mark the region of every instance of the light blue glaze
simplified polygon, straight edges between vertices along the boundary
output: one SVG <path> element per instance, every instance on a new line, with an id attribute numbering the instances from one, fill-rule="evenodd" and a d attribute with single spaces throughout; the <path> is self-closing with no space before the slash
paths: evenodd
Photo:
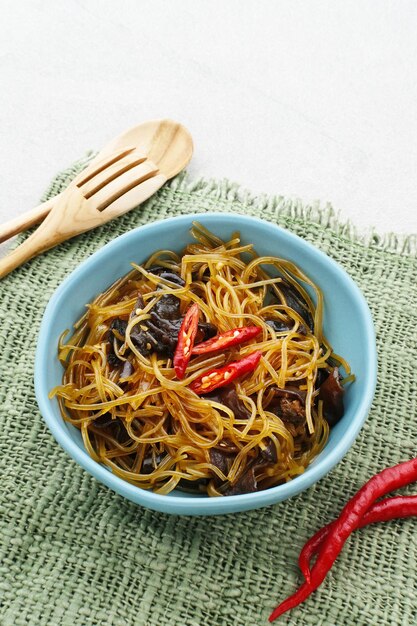
<path id="1" fill-rule="evenodd" d="M 234 214 L 208 213 L 177 217 L 155 222 L 128 232 L 103 247 L 78 267 L 58 288 L 49 302 L 42 321 L 37 348 L 35 368 L 35 385 L 37 399 L 42 415 L 56 439 L 72 458 L 91 474 L 113 490 L 136 503 L 152 509 L 168 513 L 187 515 L 212 515 L 237 512 L 262 507 L 289 498 L 308 488 L 326 474 L 341 460 L 353 443 L 361 428 L 369 410 L 375 390 L 377 365 L 375 337 L 371 315 L 365 299 L 356 285 L 343 269 L 323 253 L 302 239 L 287 231 L 260 219 Z M 117 279 L 129 271 L 131 262 L 141 263 L 157 249 L 173 249 L 179 251 L 191 240 L 189 229 L 193 220 L 197 220 L 225 240 L 238 229 L 244 243 L 253 243 L 260 254 L 282 257 L 294 262 L 311 277 L 323 290 L 325 302 L 324 329 L 335 351 L 346 358 L 358 379 L 348 388 L 345 398 L 345 416 L 332 430 L 327 446 L 302 475 L 283 485 L 253 494 L 211 498 L 175 492 L 169 495 L 159 495 L 132 485 L 115 476 L 105 467 L 93 461 L 84 448 L 79 431 L 62 420 L 56 399 L 48 400 L 48 391 L 61 382 L 63 370 L 57 358 L 57 346 L 59 335 L 84 313 L 85 305 Z"/>

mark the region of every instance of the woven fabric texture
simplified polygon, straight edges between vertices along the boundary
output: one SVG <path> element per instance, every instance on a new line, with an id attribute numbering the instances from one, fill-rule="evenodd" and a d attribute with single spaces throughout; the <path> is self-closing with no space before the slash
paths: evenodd
<path id="1" fill-rule="evenodd" d="M 300 548 L 314 531 L 336 516 L 348 498 L 376 471 L 417 454 L 417 422 L 415 361 L 417 354 L 417 261 L 415 237 L 360 238 L 349 225 L 340 225 L 331 208 L 308 207 L 283 198 L 254 198 L 226 181 L 194 182 L 180 176 L 138 209 L 109 224 L 63 244 L 12 273 L 0 282 L 0 626 L 46 625 L 65 626 L 262 626 L 275 605 L 294 590 L 301 578 L 296 564 Z M 375 319 L 379 356 L 379 373 L 376 397 L 365 427 L 344 460 L 324 479 L 300 496 L 266 509 L 223 517 L 193 518 L 168 516 L 142 509 L 108 490 L 75 464 L 55 442 L 39 414 L 33 387 L 34 350 L 43 311 L 56 286 L 82 261 L 108 241 L 134 227 L 156 219 L 210 209 L 256 215 L 287 228 L 321 248 L 343 266 L 363 290 Z M 369 527 L 354 533 L 324 584 L 308 601 L 279 620 L 276 624 L 339 626 L 413 625 L 417 623 L 417 520 L 401 520 Z M 85 160 L 57 176 L 45 197 L 55 195 L 85 164 Z"/>

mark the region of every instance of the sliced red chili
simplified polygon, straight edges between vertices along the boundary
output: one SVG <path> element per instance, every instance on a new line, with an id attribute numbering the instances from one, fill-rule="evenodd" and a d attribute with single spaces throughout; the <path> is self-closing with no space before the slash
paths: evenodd
<path id="1" fill-rule="evenodd" d="M 190 359 L 198 327 L 199 313 L 199 307 L 197 303 L 195 303 L 187 310 L 179 331 L 177 344 L 173 359 L 174 369 L 178 379 L 183 379 L 184 377 L 187 366 Z"/>
<path id="2" fill-rule="evenodd" d="M 192 355 L 198 355 L 216 351 L 228 348 L 232 346 L 240 344 L 258 335 L 262 329 L 258 326 L 246 326 L 248 327 L 236 328 L 225 332 L 195 346 L 192 351 Z"/>
<path id="3" fill-rule="evenodd" d="M 190 389 L 200 396 L 220 387 L 225 386 L 235 379 L 255 369 L 259 362 L 262 355 L 261 351 L 256 351 L 240 360 L 232 362 L 221 368 L 211 370 L 193 381 L 190 385 Z"/>

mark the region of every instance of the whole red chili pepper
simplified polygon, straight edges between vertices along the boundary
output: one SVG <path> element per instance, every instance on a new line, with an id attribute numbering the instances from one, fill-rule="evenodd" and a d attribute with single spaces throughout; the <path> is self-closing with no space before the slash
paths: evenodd
<path id="1" fill-rule="evenodd" d="M 236 328 L 225 332 L 195 346 L 192 351 L 192 355 L 198 355 L 216 351 L 231 347 L 232 346 L 240 344 L 258 335 L 262 329 L 258 326 L 246 326 L 248 327 Z"/>
<path id="2" fill-rule="evenodd" d="M 375 503 L 365 514 L 358 524 L 358 528 L 378 522 L 417 516 L 417 496 L 399 496 L 389 498 Z M 331 522 L 315 533 L 305 544 L 300 553 L 298 561 L 299 567 L 308 583 L 310 580 L 310 563 L 312 558 L 319 550 L 322 545 L 324 540 L 332 529 L 334 522 Z"/>
<path id="3" fill-rule="evenodd" d="M 186 368 L 190 359 L 198 327 L 199 313 L 199 307 L 197 303 L 194 303 L 187 311 L 181 325 L 178 336 L 178 340 L 173 360 L 174 368 L 176 375 L 178 379 L 183 379 L 185 374 Z"/>
<path id="4" fill-rule="evenodd" d="M 217 388 L 227 385 L 235 379 L 255 369 L 262 355 L 261 351 L 256 351 L 240 360 L 232 362 L 220 368 L 211 370 L 194 380 L 190 385 L 190 389 L 199 395 L 205 394 Z"/>
<path id="5" fill-rule="evenodd" d="M 340 552 L 349 535 L 356 529 L 365 513 L 376 500 L 390 492 L 417 480 L 417 457 L 384 470 L 370 479 L 345 506 L 338 519 L 334 522 L 330 532 L 324 540 L 315 564 L 311 571 L 310 582 L 304 582 L 297 591 L 278 606 L 272 613 L 269 618 L 270 623 L 285 612 L 297 606 L 307 598 L 323 581 Z"/>

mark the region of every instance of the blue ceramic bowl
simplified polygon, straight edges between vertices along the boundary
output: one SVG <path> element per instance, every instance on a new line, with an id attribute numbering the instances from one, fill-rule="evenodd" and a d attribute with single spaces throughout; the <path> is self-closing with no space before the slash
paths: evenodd
<path id="1" fill-rule="evenodd" d="M 189 515 L 210 515 L 232 513 L 266 506 L 291 497 L 308 488 L 330 471 L 343 457 L 353 443 L 365 420 L 373 398 L 376 381 L 376 351 L 374 330 L 371 315 L 365 299 L 354 282 L 335 262 L 307 242 L 287 231 L 260 219 L 233 214 L 208 213 L 184 216 L 162 220 L 133 230 L 115 239 L 90 257 L 68 276 L 55 292 L 47 306 L 42 323 L 37 348 L 35 370 L 36 395 L 41 412 L 55 438 L 71 457 L 93 476 L 116 492 L 136 503 L 155 510 L 167 513 Z M 137 487 L 112 474 L 106 467 L 92 460 L 84 448 L 79 431 L 62 420 L 56 399 L 48 400 L 48 391 L 61 382 L 63 371 L 57 357 L 58 338 L 65 329 L 70 328 L 85 310 L 85 305 L 117 279 L 129 271 L 131 261 L 141 263 L 157 249 L 173 249 L 179 251 L 191 240 L 189 230 L 193 220 L 197 220 L 221 237 L 228 238 L 236 229 L 240 231 L 243 242 L 253 243 L 260 254 L 279 256 L 293 261 L 323 289 L 325 302 L 324 330 L 335 350 L 349 361 L 357 379 L 346 391 L 344 417 L 332 430 L 326 447 L 302 475 L 285 484 L 256 493 L 215 498 L 174 492 L 168 495 L 160 495 Z"/>

